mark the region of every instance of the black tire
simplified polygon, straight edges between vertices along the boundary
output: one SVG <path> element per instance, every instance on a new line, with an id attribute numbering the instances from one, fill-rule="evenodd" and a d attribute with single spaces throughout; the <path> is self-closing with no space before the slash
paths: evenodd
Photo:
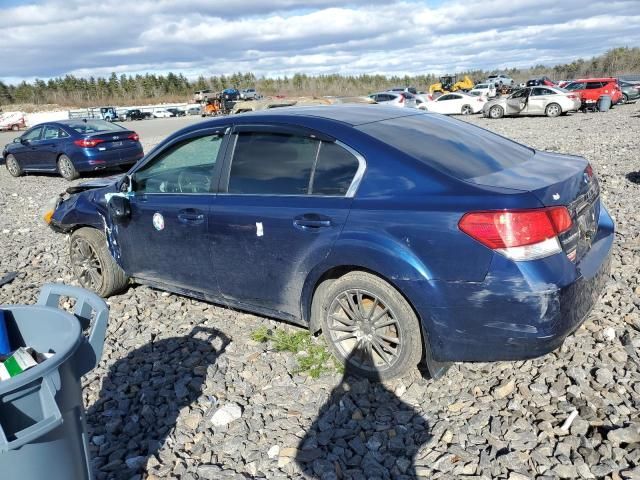
<path id="1" fill-rule="evenodd" d="M 58 161 L 57 163 L 58 167 L 58 171 L 62 177 L 69 181 L 73 180 L 79 177 L 79 174 L 69 157 L 63 154 L 58 157 Z"/>
<path id="2" fill-rule="evenodd" d="M 105 234 L 97 229 L 84 227 L 77 230 L 71 235 L 69 249 L 71 268 L 82 287 L 92 290 L 102 297 L 108 297 L 125 289 L 129 282 L 127 275 L 116 263 L 109 252 Z"/>
<path id="3" fill-rule="evenodd" d="M 15 124 L 11 126 L 11 130 L 14 131 L 18 131 L 20 127 L 18 127 L 20 126 Z"/>
<path id="4" fill-rule="evenodd" d="M 498 119 L 503 117 L 504 115 L 504 110 L 501 106 L 497 105 L 495 105 L 490 108 L 489 113 L 489 117 L 493 119 Z"/>
<path id="5" fill-rule="evenodd" d="M 418 364 L 422 357 L 422 345 L 420 328 L 418 319 L 408 302 L 395 288 L 380 278 L 365 272 L 356 271 L 345 274 L 323 289 L 320 316 L 320 323 L 329 348 L 335 357 L 345 364 L 346 373 L 373 379 L 389 379 L 405 375 Z"/>
<path id="6" fill-rule="evenodd" d="M 469 105 L 463 105 L 461 110 L 461 114 L 464 115 L 471 115 L 473 112 L 472 107 Z"/>
<path id="7" fill-rule="evenodd" d="M 625 104 L 629 102 L 629 100 L 628 95 L 623 93 L 621 101 L 618 103 Z"/>
<path id="8" fill-rule="evenodd" d="M 23 175 L 24 171 L 17 160 L 14 155 L 10 154 L 5 158 L 5 164 L 7 169 L 11 175 L 15 177 L 19 177 Z"/>

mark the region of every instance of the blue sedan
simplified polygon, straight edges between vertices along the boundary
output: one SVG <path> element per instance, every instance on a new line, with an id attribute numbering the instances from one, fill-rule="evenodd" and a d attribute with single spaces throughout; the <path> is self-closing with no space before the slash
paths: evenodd
<path id="1" fill-rule="evenodd" d="M 131 280 L 170 291 L 304 325 L 314 332 L 322 331 L 332 352 L 361 375 L 385 378 L 401 375 L 423 361 L 435 376 L 451 361 L 517 360 L 540 356 L 555 349 L 579 326 L 600 295 L 609 274 L 614 225 L 601 200 L 598 181 L 584 158 L 534 150 L 476 126 L 434 114 L 377 106 L 343 105 L 324 107 L 285 108 L 211 120 L 180 131 L 167 138 L 125 176 L 76 187 L 58 201 L 47 217 L 54 231 L 70 234 L 70 263 L 81 284 L 105 296 L 125 289 Z"/>
<path id="2" fill-rule="evenodd" d="M 101 120 L 78 119 L 44 123 L 33 127 L 4 148 L 3 155 L 7 169 L 15 178 L 27 172 L 57 172 L 68 181 L 78 177 L 81 173 L 123 166 L 128 168 L 143 157 L 143 150 L 137 134 L 118 125 Z"/>

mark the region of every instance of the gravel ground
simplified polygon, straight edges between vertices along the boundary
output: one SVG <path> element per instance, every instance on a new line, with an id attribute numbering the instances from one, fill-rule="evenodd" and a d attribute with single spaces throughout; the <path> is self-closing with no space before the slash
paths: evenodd
<path id="1" fill-rule="evenodd" d="M 556 352 L 532 361 L 483 364 L 455 364 L 440 381 L 427 380 L 417 371 L 402 379 L 383 384 L 328 373 L 315 380 L 297 373 L 295 358 L 250 340 L 250 333 L 260 326 L 294 329 L 270 320 L 138 286 L 110 299 L 111 320 L 102 363 L 83 381 L 94 469 L 98 479 L 350 478 L 359 479 L 448 478 L 612 478 L 640 479 L 640 356 L 640 286 L 639 282 L 640 216 L 636 207 L 639 192 L 640 113 L 637 105 L 625 105 L 603 114 L 580 114 L 556 118 L 517 118 L 492 121 L 476 117 L 467 120 L 540 149 L 579 154 L 590 160 L 600 178 L 604 200 L 618 223 L 611 282 L 584 325 Z M 28 176 L 14 180 L 3 167 L 0 171 L 0 273 L 16 270 L 22 273 L 13 283 L 0 288 L 0 303 L 34 303 L 41 283 L 52 281 L 75 284 L 67 264 L 66 239 L 45 227 L 38 216 L 45 201 L 68 186 L 66 181 L 54 176 Z M 161 138 L 143 135 L 147 149 Z M 569 428 L 561 427 L 573 412 L 578 412 Z"/>

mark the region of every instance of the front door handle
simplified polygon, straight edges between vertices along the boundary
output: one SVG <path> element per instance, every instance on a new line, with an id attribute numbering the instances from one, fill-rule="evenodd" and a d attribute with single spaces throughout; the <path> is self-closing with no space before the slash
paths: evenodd
<path id="1" fill-rule="evenodd" d="M 179 222 L 188 225 L 198 225 L 203 223 L 205 219 L 205 215 L 202 211 L 195 209 L 186 209 L 178 211 L 178 218 Z"/>
<path id="2" fill-rule="evenodd" d="M 315 214 L 304 214 L 306 215 L 299 216 L 294 219 L 294 226 L 300 229 L 305 230 L 314 230 L 331 227 L 332 223 L 330 218 L 321 215 Z"/>

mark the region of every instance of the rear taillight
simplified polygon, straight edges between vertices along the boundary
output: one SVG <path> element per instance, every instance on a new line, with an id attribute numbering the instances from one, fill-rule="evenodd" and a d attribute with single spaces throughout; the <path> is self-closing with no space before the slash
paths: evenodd
<path id="1" fill-rule="evenodd" d="M 588 177 L 590 180 L 593 176 L 593 170 L 591 165 L 589 164 L 588 164 L 584 171 L 585 173 Z"/>
<path id="2" fill-rule="evenodd" d="M 131 133 L 127 138 L 134 141 L 139 141 L 139 135 L 136 133 Z"/>
<path id="3" fill-rule="evenodd" d="M 561 252 L 562 248 L 558 239 L 558 235 L 570 229 L 572 225 L 571 217 L 566 207 L 562 206 L 537 209 L 521 210 L 487 211 L 471 212 L 464 215 L 459 222 L 458 227 L 465 233 L 489 248 L 498 252 L 513 260 L 521 261 L 541 258 Z"/>
<path id="4" fill-rule="evenodd" d="M 89 148 L 97 146 L 99 144 L 104 142 L 104 140 L 100 139 L 80 139 L 74 141 L 74 144 L 81 147 Z"/>
<path id="5" fill-rule="evenodd" d="M 570 99 L 578 99 L 581 97 L 578 95 L 574 94 L 570 94 L 566 96 Z"/>

